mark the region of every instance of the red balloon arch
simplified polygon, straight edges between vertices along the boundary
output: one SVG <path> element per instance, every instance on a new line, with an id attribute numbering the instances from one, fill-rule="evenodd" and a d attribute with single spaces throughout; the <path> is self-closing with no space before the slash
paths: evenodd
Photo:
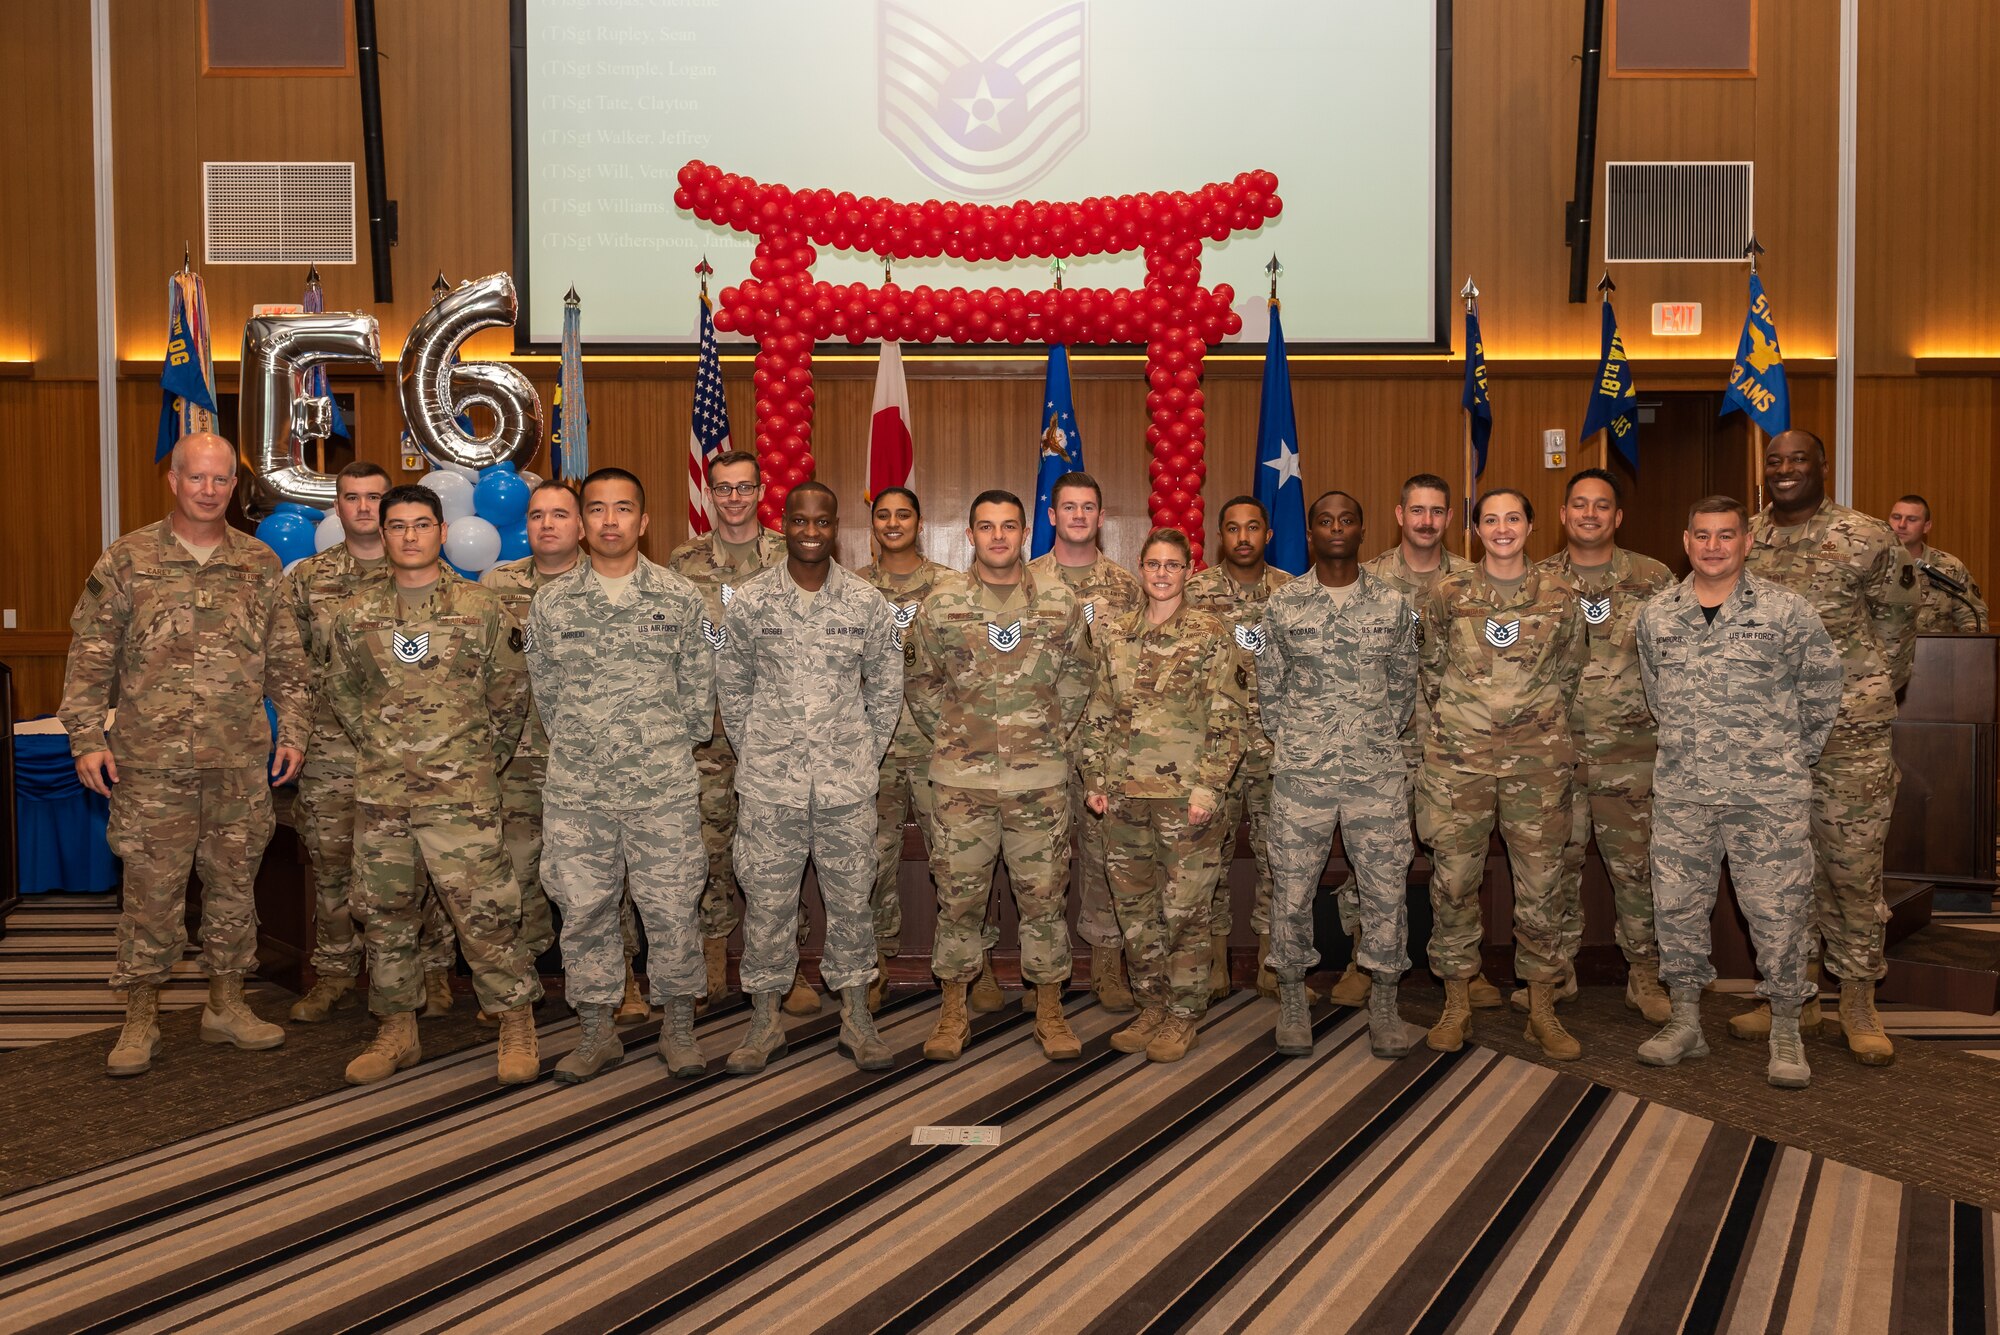
<path id="1" fill-rule="evenodd" d="M 869 340 L 1146 345 L 1152 522 L 1184 530 L 1201 559 L 1204 509 L 1200 488 L 1206 475 L 1203 367 L 1207 346 L 1242 328 L 1230 285 L 1200 286 L 1202 244 L 1259 228 L 1283 208 L 1273 173 L 1252 170 L 1197 190 L 1094 197 L 1074 202 L 1023 201 L 999 206 L 936 201 L 906 202 L 764 183 L 693 160 L 679 170 L 675 205 L 703 220 L 757 235 L 750 280 L 721 289 L 715 324 L 756 338 L 756 448 L 768 480 L 761 521 L 778 528 L 787 492 L 812 476 L 813 346 L 840 336 L 856 344 Z M 835 285 L 811 278 L 818 247 L 871 252 L 890 260 L 946 256 L 971 261 L 1144 252 L 1147 276 L 1142 290 L 1073 288 L 1038 290 Z"/>

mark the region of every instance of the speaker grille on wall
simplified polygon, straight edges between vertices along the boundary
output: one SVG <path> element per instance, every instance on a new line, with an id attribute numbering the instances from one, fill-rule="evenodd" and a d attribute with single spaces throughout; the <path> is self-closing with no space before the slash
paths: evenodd
<path id="1" fill-rule="evenodd" d="M 205 262 L 212 264 L 350 264 L 356 261 L 355 171 L 352 162 L 204 162 Z"/>
<path id="2" fill-rule="evenodd" d="M 1700 262 L 1739 261 L 1752 230 L 1753 164 L 1748 162 L 1610 162 L 1606 163 L 1605 258 L 1607 262 L 1664 261 Z"/>

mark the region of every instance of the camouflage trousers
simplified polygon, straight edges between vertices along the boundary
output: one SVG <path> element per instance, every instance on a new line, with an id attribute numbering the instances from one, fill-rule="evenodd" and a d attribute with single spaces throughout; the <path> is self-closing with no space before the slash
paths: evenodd
<path id="1" fill-rule="evenodd" d="M 1084 807 L 1085 787 L 1080 777 L 1072 772 L 1069 788 L 1070 806 L 1070 825 L 1075 834 L 1075 871 L 1078 890 L 1077 934 L 1092 947 L 1116 948 L 1122 944 L 1123 936 L 1113 904 L 1106 867 L 1107 851 L 1102 821 Z"/>
<path id="2" fill-rule="evenodd" d="M 256 967 L 258 937 L 253 884 L 275 824 L 267 767 L 261 759 L 251 765 L 222 768 L 146 768 L 125 764 L 111 793 L 107 843 L 124 864 L 117 959 L 109 981 L 114 989 L 164 984 L 187 946 L 186 893 L 190 869 L 198 870 L 202 878 L 201 964 L 210 977 L 246 974 Z"/>
<path id="3" fill-rule="evenodd" d="M 1616 942 L 1629 963 L 1657 959 L 1650 860 L 1653 823 L 1652 760 L 1613 764 L 1579 765 L 1573 777 L 1570 836 L 1563 852 L 1559 900 L 1562 908 L 1561 951 L 1564 959 L 1573 961 L 1581 945 L 1584 924 L 1580 897 L 1583 866 L 1593 834 L 1612 889 Z"/>
<path id="4" fill-rule="evenodd" d="M 902 923 L 899 884 L 905 826 L 912 809 L 928 846 L 933 798 L 928 776 L 928 756 L 900 758 L 891 754 L 881 763 L 876 803 L 877 831 L 875 844 L 876 872 L 871 899 L 874 932 L 879 953 L 891 956 L 899 954 Z"/>
<path id="5" fill-rule="evenodd" d="M 834 992 L 871 983 L 878 973 L 870 898 L 876 867 L 874 845 L 877 823 L 873 804 L 864 801 L 835 806 L 789 807 L 741 794 L 735 856 L 746 901 L 744 947 L 739 967 L 745 994 L 785 992 L 794 981 L 806 920 L 800 905 L 803 876 L 809 857 L 816 871 L 825 911 L 826 933 L 820 968 L 825 986 Z"/>
<path id="6" fill-rule="evenodd" d="M 1228 870 L 1234 851 L 1236 834 L 1247 811 L 1252 852 L 1258 873 L 1251 922 L 1253 931 L 1261 936 L 1269 932 L 1274 879 L 1268 851 L 1273 788 L 1268 762 L 1245 760 L 1233 776 L 1219 820 L 1224 832 L 1218 865 L 1218 873 L 1211 900 L 1211 931 L 1225 938 L 1234 930 Z"/>
<path id="7" fill-rule="evenodd" d="M 369 1007 L 378 1016 L 417 1009 L 425 1000 L 417 946 L 421 909 L 418 868 L 426 870 L 452 918 L 481 1009 L 492 1015 L 540 999 L 543 992 L 532 959 L 519 941 L 520 895 L 504 845 L 499 805 L 389 806 L 357 802 L 352 909 L 366 936 L 370 980 Z"/>
<path id="8" fill-rule="evenodd" d="M 1434 920 L 1428 953 L 1432 970 L 1441 980 L 1469 979 L 1481 970 L 1482 929 L 1479 893 L 1484 878 L 1489 838 L 1497 823 L 1512 871 L 1516 977 L 1526 982 L 1560 982 L 1571 965 L 1562 952 L 1563 916 L 1559 899 L 1561 860 L 1571 824 L 1570 771 L 1566 768 L 1495 776 L 1425 763 L 1417 788 L 1417 834 L 1432 851 L 1434 869 L 1430 889 Z"/>
<path id="9" fill-rule="evenodd" d="M 531 958 L 537 958 L 555 942 L 556 931 L 542 880 L 543 790 L 548 760 L 544 755 L 516 756 L 500 772 L 503 821 L 503 839 L 516 879 L 521 889 L 520 942 Z"/>
<path id="10" fill-rule="evenodd" d="M 1270 928 L 1270 968 L 1285 982 L 1301 982 L 1320 960 L 1314 945 L 1314 900 L 1337 827 L 1357 890 L 1360 944 L 1355 967 L 1374 973 L 1402 973 L 1408 969 L 1407 873 L 1413 856 L 1407 779 L 1396 773 L 1374 782 L 1285 774 L 1273 784 L 1271 860 L 1275 882 Z"/>
<path id="11" fill-rule="evenodd" d="M 713 738 L 694 749 L 700 787 L 701 836 L 707 857 L 707 879 L 700 903 L 701 930 L 705 938 L 727 938 L 742 922 L 739 887 L 733 860 L 738 820 L 738 798 L 735 788 L 737 757 L 727 738 L 718 713 Z M 809 924 L 801 915 L 798 926 L 798 945 L 804 945 Z"/>
<path id="12" fill-rule="evenodd" d="M 1413 849 L 1421 844 L 1421 835 L 1415 833 L 1417 805 L 1416 790 L 1422 771 L 1422 738 L 1414 740 L 1406 733 L 1402 740 L 1405 753 L 1407 778 L 1405 790 L 1408 795 L 1406 817 L 1413 830 Z M 1357 878 L 1351 870 L 1334 891 L 1342 932 L 1351 937 L 1361 929 L 1360 897 Z M 1355 968 L 1361 967 L 1356 960 Z"/>
<path id="13" fill-rule="evenodd" d="M 1817 985 L 1808 972 L 1808 951 L 1812 930 L 1813 858 L 1809 844 L 1809 802 L 1753 806 L 1706 805 L 1661 798 L 1654 799 L 1651 862 L 1656 907 L 1661 980 L 1668 988 L 1704 988 L 1718 976 L 1710 958 L 1710 926 L 1722 860 L 1726 854 L 1734 895 L 1749 927 L 1760 975 L 1756 991 L 1768 999 L 1803 1001 L 1817 994 Z"/>
<path id="14" fill-rule="evenodd" d="M 315 944 L 309 960 L 317 976 L 353 978 L 360 974 L 364 945 L 351 911 L 355 806 L 355 784 L 351 768 L 344 766 L 317 766 L 309 759 L 298 784 L 295 814 L 301 838 L 306 847 L 314 876 Z M 420 869 L 419 878 L 423 909 L 417 950 L 421 966 L 427 972 L 450 971 L 457 957 L 457 938 L 440 896 Z"/>
<path id="15" fill-rule="evenodd" d="M 1885 843 L 1900 776 L 1892 758 L 1889 726 L 1851 728 L 1837 724 L 1811 771 L 1810 840 L 1815 859 L 1814 886 L 1818 935 L 1824 940 L 1824 964 L 1842 981 L 1877 981 L 1886 975 L 1885 928 L 1889 916 L 1882 885 Z"/>
<path id="16" fill-rule="evenodd" d="M 1070 858 L 1070 796 L 1067 786 L 1004 792 L 990 789 L 964 789 L 934 782 L 932 873 L 937 889 L 939 912 L 932 957 L 933 974 L 944 981 L 973 981 L 980 972 L 984 955 L 999 943 L 999 929 L 986 918 L 996 863 L 1004 859 L 1018 914 L 1022 975 L 1031 984 L 1067 982 L 1071 971 L 1070 939 L 1066 918 L 1066 890 Z"/>
<path id="17" fill-rule="evenodd" d="M 1225 829 L 1216 817 L 1198 826 L 1189 823 L 1187 798 L 1112 797 L 1100 824 L 1105 847 L 1107 876 L 1124 942 L 1133 989 L 1144 1004 L 1169 1007 L 1177 1014 L 1200 1017 L 1207 1009 L 1212 889 L 1221 861 Z"/>
<path id="18" fill-rule="evenodd" d="M 648 978 L 653 1001 L 700 996 L 707 989 L 698 914 L 704 875 L 699 810 L 690 793 L 642 807 L 613 810 L 550 805 L 544 813 L 541 875 L 549 896 L 561 912 L 561 940 L 567 995 L 571 1003 L 617 1004 L 622 998 L 627 968 L 637 949 L 630 921 L 634 906 L 643 918 L 649 947 Z"/>

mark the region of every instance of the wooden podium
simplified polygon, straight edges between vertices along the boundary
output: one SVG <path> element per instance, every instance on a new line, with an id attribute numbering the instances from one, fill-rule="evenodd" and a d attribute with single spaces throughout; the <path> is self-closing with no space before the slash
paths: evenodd
<path id="1" fill-rule="evenodd" d="M 1938 909 L 1988 911 L 2000 877 L 1996 877 L 1996 778 L 2000 765 L 2000 636 L 1990 634 L 1918 636 L 1914 667 L 1892 735 L 1900 782 L 1886 849 L 1885 870 L 1888 876 L 1927 880 L 1936 885 Z"/>

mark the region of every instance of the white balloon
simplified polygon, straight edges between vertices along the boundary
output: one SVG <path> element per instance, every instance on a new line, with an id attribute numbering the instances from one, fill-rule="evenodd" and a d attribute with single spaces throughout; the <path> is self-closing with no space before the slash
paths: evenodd
<path id="1" fill-rule="evenodd" d="M 337 513 L 329 513 L 315 528 L 315 552 L 323 552 L 345 540 L 344 528 Z"/>
<path id="2" fill-rule="evenodd" d="M 283 565 L 282 570 L 284 573 L 288 573 L 308 558 L 303 557 L 299 557 Z"/>
<path id="3" fill-rule="evenodd" d="M 497 563 L 502 541 L 499 531 L 492 523 L 474 514 L 459 518 L 450 518 L 444 548 L 446 556 L 455 565 L 463 569 L 482 572 Z"/>
<path id="4" fill-rule="evenodd" d="M 539 474 L 527 469 L 519 469 L 516 476 L 532 490 L 540 485 L 544 479 Z"/>
<path id="5" fill-rule="evenodd" d="M 432 470 L 419 479 L 418 484 L 431 490 L 440 498 L 445 520 L 449 523 L 474 514 L 474 484 L 459 473 L 441 470 Z"/>
<path id="6" fill-rule="evenodd" d="M 434 468 L 456 474 L 476 484 L 480 477 L 480 472 L 477 468 L 448 461 L 434 463 Z"/>

